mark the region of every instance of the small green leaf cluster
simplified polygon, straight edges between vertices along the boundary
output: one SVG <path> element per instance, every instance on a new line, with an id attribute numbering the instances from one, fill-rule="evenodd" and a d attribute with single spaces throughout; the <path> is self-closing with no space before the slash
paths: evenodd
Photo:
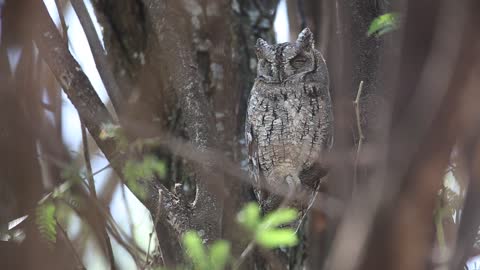
<path id="1" fill-rule="evenodd" d="M 128 160 L 125 164 L 123 170 L 123 174 L 128 186 L 136 196 L 138 196 L 141 198 L 146 198 L 147 194 L 145 188 L 140 184 L 139 179 L 147 180 L 152 179 L 156 174 L 163 179 L 166 175 L 166 170 L 167 170 L 165 162 L 160 160 L 154 156 L 150 155 L 146 155 L 142 161 Z"/>
<path id="2" fill-rule="evenodd" d="M 195 270 L 220 270 L 224 269 L 228 262 L 230 258 L 230 243 L 224 240 L 217 240 L 207 249 L 204 245 L 202 240 L 196 232 L 192 231 L 188 231 L 183 237 L 183 244 L 185 248 L 186 254 L 191 261 L 192 265 Z"/>
<path id="3" fill-rule="evenodd" d="M 264 248 L 271 249 L 282 247 L 291 247 L 298 244 L 298 239 L 294 230 L 290 228 L 278 228 L 281 226 L 287 225 L 299 218 L 297 210 L 289 208 L 284 208 L 278 209 L 269 213 L 262 218 L 261 211 L 257 203 L 248 203 L 238 214 L 237 219 L 239 223 L 252 233 L 252 240 L 257 244 Z M 191 267 L 196 270 L 220 270 L 225 269 L 234 261 L 230 253 L 231 249 L 230 242 L 223 240 L 217 240 L 207 248 L 201 237 L 194 231 L 188 231 L 183 236 L 183 244 L 187 258 L 189 259 Z"/>
<path id="4" fill-rule="evenodd" d="M 56 206 L 51 200 L 47 200 L 40 203 L 37 207 L 35 213 L 35 222 L 39 231 L 41 236 L 49 243 L 52 244 L 56 242 L 56 232 L 57 234 L 56 225 L 56 221 L 55 217 L 56 213 Z"/>
<path id="5" fill-rule="evenodd" d="M 102 127 L 99 137 L 103 140 L 113 139 L 116 143 L 118 150 L 122 152 L 127 150 L 128 148 L 128 140 L 124 134 L 123 133 L 120 126 L 113 124 L 109 123 L 107 124 L 103 124 Z"/>
<path id="6" fill-rule="evenodd" d="M 261 211 L 257 203 L 249 203 L 240 211 L 237 217 L 238 221 L 253 234 L 254 239 L 257 244 L 265 248 L 272 249 L 282 247 L 291 247 L 298 244 L 298 238 L 295 232 L 292 228 L 280 228 L 278 226 L 287 225 L 294 221 L 298 218 L 298 214 L 297 210 L 289 208 L 281 208 L 269 213 L 262 218 L 260 214 Z"/>
<path id="7" fill-rule="evenodd" d="M 370 36 L 374 35 L 379 36 L 383 35 L 399 28 L 399 17 L 397 13 L 386 13 L 374 19 L 370 25 L 369 29 L 368 30 L 367 35 Z"/>
<path id="8" fill-rule="evenodd" d="M 56 242 L 57 226 L 57 220 L 60 215 L 60 219 L 65 215 L 65 211 L 61 210 L 62 205 L 65 204 L 71 208 L 81 208 L 81 198 L 75 195 L 70 192 L 71 187 L 76 184 L 83 183 L 77 168 L 73 166 L 67 166 L 62 170 L 61 174 L 65 181 L 65 182 L 55 187 L 51 192 L 46 195 L 39 201 L 35 210 L 35 223 L 40 234 L 47 243 L 52 244 Z"/>

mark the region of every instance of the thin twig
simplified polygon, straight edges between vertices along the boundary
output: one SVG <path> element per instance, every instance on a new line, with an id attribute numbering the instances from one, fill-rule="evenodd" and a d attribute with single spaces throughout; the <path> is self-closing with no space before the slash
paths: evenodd
<path id="1" fill-rule="evenodd" d="M 239 258 L 236 262 L 232 269 L 235 270 L 239 269 L 239 268 L 254 249 L 256 242 L 254 238 L 253 240 L 251 240 L 247 246 L 243 251 Z M 290 188 L 287 194 L 280 204 L 277 209 L 279 209 L 287 207 L 289 202 L 291 202 L 294 197 L 295 192 L 296 194 L 296 189 Z M 265 225 L 267 226 L 270 224 L 268 223 Z M 295 234 L 297 233 L 295 230 Z"/>
<path id="2" fill-rule="evenodd" d="M 132 236 L 132 238 L 135 238 L 134 229 L 132 212 L 131 211 L 130 206 L 127 199 L 125 185 L 121 184 L 120 185 L 122 193 L 122 199 L 123 199 L 125 204 L 126 212 L 128 219 L 130 232 Z"/>
<path id="3" fill-rule="evenodd" d="M 152 230 L 149 235 L 149 239 L 146 257 L 145 268 L 148 266 L 149 260 L 150 251 L 151 241 L 156 228 L 159 221 L 160 212 L 160 208 L 162 197 L 162 190 L 159 189 L 158 192 L 158 205 L 157 210 L 155 215 L 154 224 Z M 165 265 L 165 263 L 163 253 L 161 247 L 159 247 L 159 250 L 160 256 L 162 260 L 162 264 Z"/>
<path id="4" fill-rule="evenodd" d="M 105 86 L 106 90 L 117 113 L 120 113 L 124 100 L 112 71 L 113 70 L 108 60 L 105 52 L 98 36 L 92 20 L 83 0 L 71 0 L 71 3 L 80 22 L 87 38 L 90 49 L 92 53 L 95 64 L 99 74 Z"/>
<path id="5" fill-rule="evenodd" d="M 39 155 L 38 158 L 42 159 L 47 160 L 57 166 L 63 168 L 68 168 L 68 164 L 65 163 L 54 158 L 49 156 L 50 155 L 42 154 L 44 155 Z M 83 177 L 80 177 L 80 183 L 84 185 L 85 185 L 84 179 L 85 180 L 86 180 L 90 177 L 92 177 L 102 172 L 111 167 L 111 162 L 103 167 L 96 171 L 92 173 L 87 173 L 87 175 Z M 73 181 L 69 181 L 61 185 L 66 185 L 62 188 L 67 191 L 74 183 Z M 52 191 L 48 193 L 38 201 L 44 201 L 53 195 L 54 191 Z M 85 188 L 89 189 L 89 186 Z"/>
<path id="6" fill-rule="evenodd" d="M 81 122 L 81 131 L 83 146 L 84 158 L 87 172 L 87 176 L 86 177 L 89 185 L 89 189 L 92 195 L 95 199 L 97 199 L 97 195 L 94 180 L 90 157 L 88 142 L 87 134 L 86 133 L 86 129 L 85 125 Z"/>
<path id="7" fill-rule="evenodd" d="M 255 240 L 252 240 L 247 246 L 242 253 L 239 258 L 236 262 L 232 269 L 235 270 L 239 269 L 239 268 L 246 259 L 252 252 L 254 250 L 255 244 Z"/>
<path id="8" fill-rule="evenodd" d="M 78 265 L 80 269 L 85 270 L 86 270 L 86 267 L 84 266 L 80 257 L 76 251 L 73 245 L 66 232 L 58 221 L 56 217 L 55 216 L 55 220 L 57 228 L 57 229 L 61 234 L 65 240 L 65 241 L 71 252 L 74 256 L 75 260 L 76 260 Z"/>
<path id="9" fill-rule="evenodd" d="M 92 210 L 103 216 L 103 217 L 106 222 L 106 226 L 107 230 L 117 242 L 121 246 L 131 255 L 138 267 L 139 266 L 144 264 L 144 263 L 141 257 L 143 253 L 142 249 L 136 245 L 128 235 L 120 229 L 117 226 L 111 215 L 105 208 L 98 200 L 91 200 L 93 208 Z M 73 204 L 68 200 L 61 199 L 61 201 L 76 213 L 80 217 L 85 216 L 85 213 L 79 210 L 77 206 Z"/>
<path id="10" fill-rule="evenodd" d="M 57 8 L 57 12 L 59 16 L 61 24 L 63 37 L 65 41 L 65 45 L 68 49 L 68 41 L 69 43 L 68 37 L 67 28 L 61 4 L 59 0 L 55 0 L 55 3 Z"/>
<path id="11" fill-rule="evenodd" d="M 359 135 L 358 144 L 355 160 L 354 169 L 354 176 L 353 174 L 354 182 L 354 186 L 353 190 L 355 190 L 357 185 L 358 177 L 358 172 L 359 160 L 362 148 L 363 142 L 365 138 L 363 132 L 361 124 L 360 100 L 362 94 L 364 81 L 361 81 L 358 89 L 356 98 L 354 102 L 353 101 L 355 111 L 357 127 L 358 135 Z"/>
<path id="12" fill-rule="evenodd" d="M 98 200 L 95 185 L 92 168 L 90 158 L 87 134 L 86 133 L 86 127 L 81 120 L 81 129 L 83 145 L 84 156 L 87 173 L 87 179 L 89 184 L 88 186 L 94 200 Z M 102 232 L 108 255 L 111 267 L 112 270 L 116 269 L 114 256 L 110 238 L 106 229 L 105 228 L 105 221 L 103 217 L 99 216 L 100 221 L 102 228 Z"/>

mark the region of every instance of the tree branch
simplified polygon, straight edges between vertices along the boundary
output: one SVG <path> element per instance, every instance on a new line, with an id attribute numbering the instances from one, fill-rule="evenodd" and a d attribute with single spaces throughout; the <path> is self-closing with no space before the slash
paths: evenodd
<path id="1" fill-rule="evenodd" d="M 147 16 L 147 20 L 151 21 L 155 35 L 162 47 L 160 54 L 163 63 L 167 68 L 165 76 L 170 78 L 182 108 L 182 114 L 187 130 L 187 135 L 199 152 L 203 152 L 212 145 L 215 137 L 213 128 L 214 118 L 205 94 L 205 90 L 201 82 L 191 48 L 191 38 L 189 34 L 191 30 L 190 20 L 181 2 L 173 2 L 169 3 L 150 0 L 143 0 Z M 202 166 L 195 165 L 194 169 L 196 176 L 197 192 L 194 204 L 195 214 L 191 219 L 192 228 L 205 231 L 204 237 L 209 241 L 220 237 L 223 200 L 219 195 L 224 184 L 220 181 L 206 181 L 212 177 L 210 165 Z"/>
<path id="2" fill-rule="evenodd" d="M 111 139 L 101 140 L 100 133 L 104 124 L 113 124 L 114 121 L 95 91 L 88 78 L 83 72 L 80 66 L 64 45 L 64 43 L 49 15 L 43 3 L 37 3 L 39 15 L 37 16 L 38 20 L 36 24 L 36 32 L 35 40 L 41 55 L 46 62 L 77 110 L 82 120 L 99 147 L 110 161 L 113 157 L 115 152 L 115 142 Z"/>
<path id="3" fill-rule="evenodd" d="M 115 141 L 111 138 L 104 139 L 100 137 L 103 125 L 115 122 L 98 96 L 84 72 L 65 46 L 63 41 L 48 13 L 44 4 L 40 1 L 35 3 L 38 13 L 35 32 L 36 33 L 35 40 L 40 53 L 61 85 L 63 89 L 77 110 L 82 121 L 95 141 L 97 145 L 109 161 L 116 173 L 123 179 L 122 169 L 127 157 L 123 154 L 116 151 L 117 147 Z M 165 211 L 160 211 L 170 217 L 169 221 L 172 226 L 180 230 L 185 230 L 185 223 L 187 219 L 187 212 L 183 207 L 179 207 L 180 202 L 163 186 L 158 183 L 155 183 L 150 185 L 146 186 L 148 194 L 147 198 L 140 198 L 151 213 L 155 213 L 158 206 L 157 196 L 159 188 L 162 192 L 162 207 Z"/>
<path id="4" fill-rule="evenodd" d="M 81 129 L 83 145 L 84 156 L 87 173 L 88 186 L 90 190 L 91 195 L 94 200 L 98 200 L 97 195 L 90 158 L 90 155 L 88 143 L 88 137 L 87 137 L 85 125 L 81 121 Z M 112 270 L 116 269 L 114 256 L 112 247 L 110 239 L 108 234 L 105 228 L 105 221 L 103 217 L 99 215 L 98 217 L 99 221 L 103 226 L 101 230 L 106 250 L 106 254 L 109 256 L 110 266 Z"/>
<path id="5" fill-rule="evenodd" d="M 63 237 L 65 241 L 66 244 L 70 250 L 77 263 L 77 268 L 82 270 L 86 270 L 86 268 L 83 264 L 81 259 L 79 255 L 75 249 L 73 244 L 69 238 L 68 235 L 61 225 L 57 219 L 56 217 L 55 220 L 57 228 L 57 229 L 60 233 L 61 237 Z"/>
<path id="6" fill-rule="evenodd" d="M 102 80 L 116 112 L 119 113 L 123 107 L 124 100 L 112 71 L 112 66 L 109 62 L 95 29 L 92 19 L 89 14 L 83 0 L 71 0 L 71 3 L 78 17 L 87 38 L 97 69 Z"/>

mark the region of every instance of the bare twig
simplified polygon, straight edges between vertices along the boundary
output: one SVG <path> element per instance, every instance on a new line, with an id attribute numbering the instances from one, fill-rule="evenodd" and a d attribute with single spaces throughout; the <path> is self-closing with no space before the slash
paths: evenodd
<path id="1" fill-rule="evenodd" d="M 361 81 L 359 85 L 356 98 L 353 103 L 355 111 L 357 127 L 358 137 L 358 143 L 354 167 L 354 180 L 353 184 L 354 186 L 352 190 L 355 190 L 358 183 L 357 184 L 358 178 L 358 172 L 359 160 L 362 148 L 363 142 L 365 138 L 363 133 L 361 120 L 360 101 L 363 89 L 363 85 L 364 81 Z"/>
<path id="2" fill-rule="evenodd" d="M 86 177 L 88 181 L 89 185 L 89 189 L 92 195 L 95 199 L 97 199 L 97 195 L 94 180 L 90 157 L 88 142 L 85 125 L 81 122 L 81 131 L 83 146 L 84 158 L 87 172 L 87 176 Z"/>
<path id="3" fill-rule="evenodd" d="M 239 269 L 239 268 L 250 254 L 253 252 L 255 246 L 255 242 L 253 239 L 252 242 L 251 240 L 245 249 L 244 249 L 239 258 L 236 262 L 232 269 L 235 270 Z"/>
<path id="4" fill-rule="evenodd" d="M 79 269 L 86 270 L 86 267 L 83 265 L 82 260 L 75 249 L 73 245 L 66 232 L 58 221 L 56 217 L 55 216 L 55 220 L 57 228 L 57 229 L 65 240 L 65 242 L 73 255 L 78 265 Z"/>
<path id="5" fill-rule="evenodd" d="M 55 2 L 57 9 L 58 14 L 60 19 L 62 31 L 63 37 L 65 41 L 65 45 L 68 49 L 68 30 L 66 25 L 65 20 L 63 13 L 63 10 L 61 4 L 59 0 L 55 0 Z"/>
<path id="6" fill-rule="evenodd" d="M 130 232 L 133 238 L 135 238 L 133 220 L 133 218 L 129 203 L 128 202 L 126 194 L 126 189 L 125 185 L 122 184 L 120 185 L 122 193 L 122 198 L 125 204 L 126 212 L 128 219 Z"/>
<path id="7" fill-rule="evenodd" d="M 93 200 L 98 200 L 95 185 L 92 168 L 91 164 L 90 157 L 88 142 L 85 125 L 81 121 L 81 126 L 84 156 L 87 173 L 87 177 L 89 185 L 89 189 L 92 195 Z M 102 228 L 103 240 L 107 250 L 107 254 L 109 258 L 111 269 L 116 269 L 114 255 L 109 236 L 105 228 L 105 221 L 103 217 L 99 216 L 99 221 Z"/>
<path id="8" fill-rule="evenodd" d="M 92 20 L 83 0 L 71 0 L 72 5 L 78 17 L 87 38 L 96 66 L 96 67 L 105 86 L 106 90 L 117 113 L 120 113 L 121 109 L 123 108 L 124 100 L 112 71 L 112 66 L 109 62 L 96 31 Z"/>
<path id="9" fill-rule="evenodd" d="M 141 248 L 131 243 L 135 243 L 124 233 L 118 229 L 110 214 L 102 208 L 98 201 L 92 200 L 94 208 L 89 210 L 93 210 L 100 214 L 104 216 L 104 220 L 106 220 L 107 230 L 117 242 L 121 246 L 131 255 L 137 265 L 138 266 L 143 265 L 143 261 L 141 256 L 143 252 L 142 252 Z M 66 200 L 62 200 L 62 202 L 75 212 L 79 217 L 85 217 L 85 211 L 82 212 L 77 206 L 73 205 L 70 201 Z M 84 249 L 85 245 L 82 244 L 78 246 Z"/>
<path id="10" fill-rule="evenodd" d="M 237 270 L 244 262 L 253 251 L 256 244 L 255 238 L 249 242 L 249 243 L 245 249 L 244 249 L 239 258 L 235 263 L 235 264 L 232 269 Z M 290 189 L 287 194 L 278 207 L 278 209 L 287 207 L 289 202 L 293 201 L 292 200 L 295 196 L 296 190 L 292 189 Z M 295 229 L 295 234 L 297 233 L 298 227 L 296 231 Z M 302 221 L 303 220 L 300 220 L 300 225 Z"/>
<path id="11" fill-rule="evenodd" d="M 158 207 L 155 215 L 154 222 L 152 230 L 149 234 L 149 239 L 146 257 L 145 267 L 147 267 L 149 262 L 150 249 L 151 243 L 152 238 L 159 221 L 160 213 L 160 207 Z M 158 192 L 158 205 L 160 206 L 162 202 L 161 203 L 162 197 L 162 192 L 160 189 Z M 165 265 L 163 253 L 161 247 L 159 247 L 160 256 L 162 260 L 163 265 Z"/>

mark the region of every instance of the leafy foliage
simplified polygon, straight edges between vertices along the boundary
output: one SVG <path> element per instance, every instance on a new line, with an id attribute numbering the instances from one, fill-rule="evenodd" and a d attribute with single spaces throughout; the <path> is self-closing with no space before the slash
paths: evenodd
<path id="1" fill-rule="evenodd" d="M 281 247 L 290 247 L 298 244 L 298 239 L 293 229 L 289 228 L 279 228 L 279 226 L 283 226 L 288 224 L 297 219 L 298 215 L 296 210 L 288 208 L 279 209 L 272 212 L 261 218 L 259 205 L 255 203 L 249 203 L 240 211 L 237 217 L 238 221 L 252 233 L 253 239 L 256 243 L 265 248 L 271 249 Z M 231 259 L 230 250 L 230 243 L 224 240 L 215 241 L 208 249 L 204 244 L 202 240 L 197 233 L 193 231 L 188 231 L 183 237 L 183 244 L 187 255 L 194 269 L 199 270 L 205 270 L 209 269 L 218 270 L 225 269 Z"/>
<path id="2" fill-rule="evenodd" d="M 36 209 L 35 216 L 35 222 L 40 233 L 43 238 L 49 243 L 56 243 L 56 219 L 55 221 L 56 208 L 55 204 L 50 200 L 46 200 L 38 205 Z"/>
<path id="3" fill-rule="evenodd" d="M 382 35 L 390 32 L 397 29 L 399 25 L 398 18 L 399 17 L 397 13 L 386 13 L 374 19 L 370 25 L 367 34 L 369 36 L 373 35 L 380 36 Z"/>
<path id="4" fill-rule="evenodd" d="M 239 213 L 237 216 L 237 221 L 245 227 L 250 230 L 253 231 L 257 228 L 260 223 L 260 218 L 261 220 L 260 213 L 261 211 L 257 203 L 248 203 Z"/>
<path id="5" fill-rule="evenodd" d="M 291 247 L 298 244 L 298 238 L 295 232 L 292 228 L 279 228 L 279 226 L 287 225 L 298 218 L 298 213 L 295 209 L 285 208 L 278 209 L 269 213 L 263 218 L 260 215 L 260 207 L 255 203 L 249 203 L 240 211 L 237 217 L 238 221 L 253 234 L 256 243 L 265 248 L 271 249 L 281 247 Z"/>
<path id="6" fill-rule="evenodd" d="M 230 243 L 224 240 L 219 240 L 213 243 L 207 251 L 201 239 L 196 232 L 192 231 L 188 231 L 183 237 L 183 244 L 184 244 L 187 256 L 189 257 L 192 263 L 194 269 L 199 270 L 219 270 L 224 269 L 228 262 L 230 258 Z"/>
<path id="7" fill-rule="evenodd" d="M 131 160 L 127 161 L 123 169 L 123 173 L 128 186 L 132 191 L 133 193 L 141 198 L 145 198 L 147 196 L 145 188 L 137 181 L 140 179 L 146 179 L 144 180 L 152 179 L 156 174 L 161 178 L 165 177 L 166 173 L 166 167 L 165 163 L 154 156 L 149 155 L 144 157 L 143 161 L 137 161 Z"/>
<path id="8" fill-rule="evenodd" d="M 102 125 L 102 129 L 100 135 L 99 134 L 100 139 L 104 140 L 111 139 L 115 140 L 118 150 L 122 152 L 127 150 L 128 148 L 128 140 L 124 134 L 123 134 L 120 126 L 118 125 L 113 124 L 109 123 L 110 124 L 106 124 Z"/>

